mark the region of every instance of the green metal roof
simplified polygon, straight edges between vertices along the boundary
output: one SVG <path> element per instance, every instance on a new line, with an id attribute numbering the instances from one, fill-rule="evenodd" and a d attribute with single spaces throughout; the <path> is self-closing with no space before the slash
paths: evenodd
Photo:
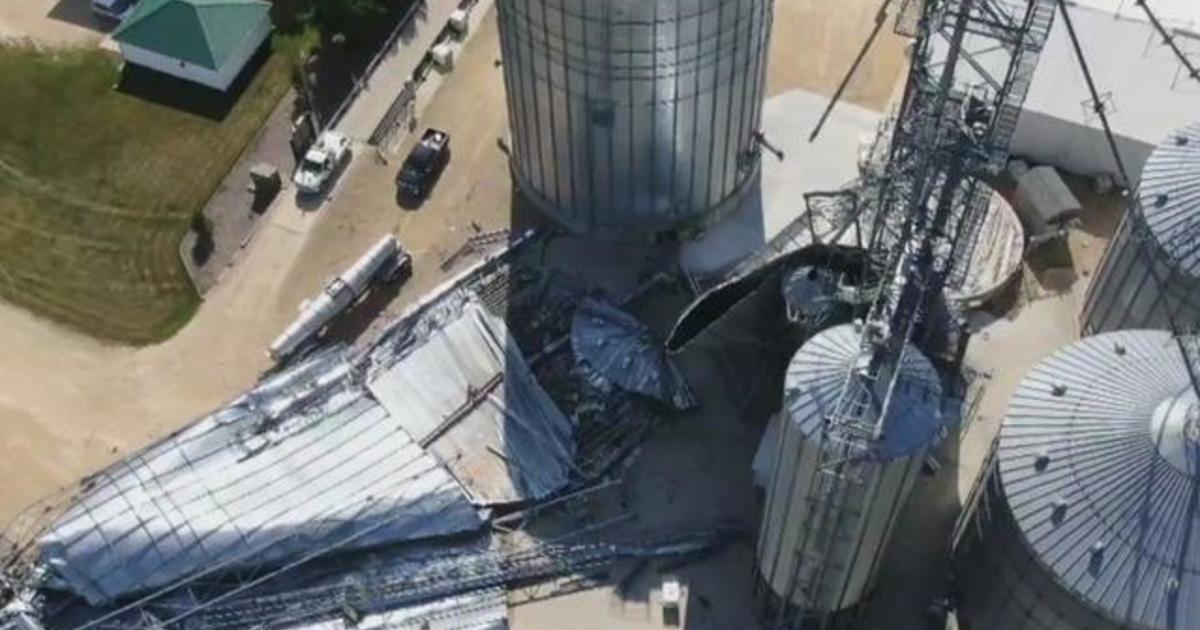
<path id="1" fill-rule="evenodd" d="M 221 68 L 229 57 L 244 41 L 249 32 L 257 26 L 261 17 L 269 12 L 270 3 L 260 0 L 141 0 L 133 12 L 112 35 L 116 41 L 138 47 L 214 70 Z"/>

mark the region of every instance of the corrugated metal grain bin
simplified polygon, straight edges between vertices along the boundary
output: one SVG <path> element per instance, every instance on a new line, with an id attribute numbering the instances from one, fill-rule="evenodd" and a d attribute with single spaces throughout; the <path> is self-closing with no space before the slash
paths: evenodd
<path id="1" fill-rule="evenodd" d="M 498 9 L 510 117 L 512 172 L 523 194 L 549 216 L 572 231 L 610 240 L 649 241 L 689 236 L 731 211 L 758 173 L 760 154 L 755 136 L 759 132 L 773 1 L 767 0 L 503 0 Z"/>

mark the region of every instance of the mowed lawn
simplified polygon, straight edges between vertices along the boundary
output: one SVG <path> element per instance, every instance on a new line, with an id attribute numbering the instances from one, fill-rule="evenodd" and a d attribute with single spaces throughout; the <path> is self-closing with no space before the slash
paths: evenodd
<path id="1" fill-rule="evenodd" d="M 121 77 L 118 58 L 101 50 L 44 50 L 20 43 L 0 45 L 0 274 L 0 298 L 103 339 L 132 344 L 152 343 L 169 337 L 187 321 L 200 301 L 180 261 L 179 246 L 195 212 L 200 210 L 290 86 L 290 69 L 281 52 L 270 55 L 228 113 L 221 119 L 199 115 L 114 89 Z"/>

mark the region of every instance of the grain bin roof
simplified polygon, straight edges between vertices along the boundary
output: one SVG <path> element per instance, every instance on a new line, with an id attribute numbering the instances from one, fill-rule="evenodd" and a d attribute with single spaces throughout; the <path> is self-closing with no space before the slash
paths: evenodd
<path id="1" fill-rule="evenodd" d="M 1123 331 L 1094 336 L 1066 347 L 1038 364 L 1026 375 L 1013 398 L 1000 437 L 998 456 L 1000 477 L 1008 504 L 1027 544 L 1061 584 L 1094 607 L 1122 623 L 1151 628 L 1181 628 L 1200 617 L 1200 494 L 1196 464 L 1200 449 L 1197 401 L 1176 345 L 1168 333 L 1155 331 Z"/>
<path id="2" fill-rule="evenodd" d="M 133 12 L 113 34 L 114 40 L 213 70 L 219 70 L 269 12 L 271 4 L 260 0 L 142 0 Z"/>
<path id="3" fill-rule="evenodd" d="M 1192 278 L 1200 278 L 1200 121 L 1172 134 L 1159 145 L 1148 160 L 1142 174 L 1138 195 L 1139 204 L 1148 227 L 1167 256 Z"/>
<path id="4" fill-rule="evenodd" d="M 786 372 L 784 406 L 788 421 L 796 423 L 803 434 L 815 437 L 821 433 L 825 419 L 833 412 L 850 371 L 861 357 L 861 336 L 854 325 L 847 324 L 827 329 L 807 341 L 795 355 Z M 947 421 L 943 408 L 942 387 L 936 369 L 920 351 L 910 346 L 901 359 L 901 373 L 885 422 L 885 432 L 876 453 L 884 460 L 903 458 L 935 443 Z"/>

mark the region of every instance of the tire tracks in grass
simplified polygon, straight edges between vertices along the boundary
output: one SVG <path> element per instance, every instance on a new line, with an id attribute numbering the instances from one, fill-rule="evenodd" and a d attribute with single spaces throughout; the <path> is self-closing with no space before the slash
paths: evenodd
<path id="1" fill-rule="evenodd" d="M 174 294 L 183 292 L 187 285 L 173 273 L 154 273 L 163 257 L 174 256 L 176 249 L 166 233 L 166 224 L 180 220 L 169 215 L 132 210 L 82 198 L 30 174 L 0 155 L 0 187 L 10 188 L 10 212 L 0 212 L 0 242 L 7 241 L 7 254 L 0 257 L 0 295 L 49 317 L 85 328 L 108 338 L 141 338 L 140 327 L 159 325 L 163 313 L 154 308 L 134 310 L 149 316 L 147 320 L 131 319 L 126 309 L 113 307 L 117 303 L 141 302 L 148 305 L 160 300 L 176 302 Z"/>
<path id="2" fill-rule="evenodd" d="M 0 154 L 0 172 L 7 176 L 11 181 L 30 192 L 43 197 L 82 209 L 97 213 L 124 218 L 160 222 L 176 222 L 178 218 L 164 215 L 158 212 L 132 210 L 98 202 L 64 192 L 57 186 L 27 173 Z"/>

